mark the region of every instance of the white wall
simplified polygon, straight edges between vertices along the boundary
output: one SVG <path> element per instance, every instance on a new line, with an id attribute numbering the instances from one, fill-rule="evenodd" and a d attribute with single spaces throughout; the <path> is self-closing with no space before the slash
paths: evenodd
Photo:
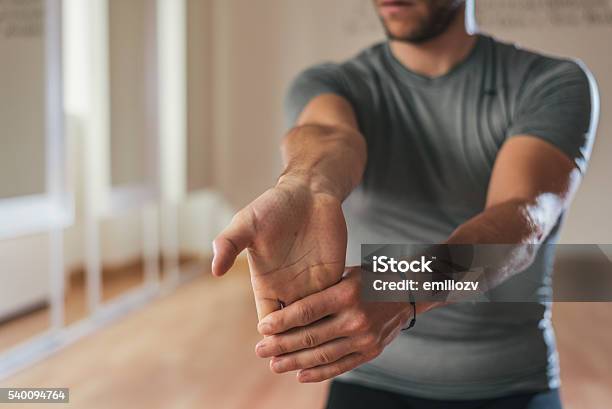
<path id="1" fill-rule="evenodd" d="M 1 262 L 0 279 L 2 283 L 0 287 L 0 318 L 22 308 L 26 308 L 47 298 L 49 291 L 49 272 L 48 268 L 49 256 L 48 249 L 49 241 L 47 236 L 39 235 L 4 241 L 0 242 L 0 258 Z"/>
<path id="2" fill-rule="evenodd" d="M 109 0 L 109 66 L 110 88 L 110 124 L 111 182 L 113 186 L 144 184 L 149 183 L 146 152 L 147 122 L 155 119 L 148 117 L 148 100 L 155 96 L 153 92 L 147 91 L 147 77 L 145 73 L 152 58 L 148 54 L 154 51 L 147 47 L 149 30 L 148 23 L 149 3 L 154 3 L 150 0 Z"/>
<path id="3" fill-rule="evenodd" d="M 0 122 L 1 126 L 0 171 L 0 200 L 11 197 L 46 193 L 45 166 L 45 75 L 44 52 L 45 48 L 44 21 L 36 13 L 42 9 L 42 2 L 36 1 L 24 5 L 5 2 L 0 4 L 1 19 L 0 24 L 0 54 L 3 60 L 2 74 L 0 78 Z M 35 236 L 0 242 L 0 317 L 15 307 L 23 307 L 42 300 L 48 289 L 47 258 L 48 241 L 46 236 Z"/>
<path id="4" fill-rule="evenodd" d="M 0 2 L 0 54 L 3 60 L 2 73 L 0 77 L 0 120 L 2 136 L 2 147 L 0 151 L 0 198 L 38 194 L 44 193 L 46 189 L 45 180 L 45 90 L 44 86 L 45 72 L 44 49 L 45 51 L 44 21 L 40 18 L 31 17 L 41 10 L 42 5 L 39 0 L 26 5 L 12 4 L 8 2 Z M 18 29 L 30 26 L 30 32 L 23 32 Z M 22 158 L 30 158 L 26 169 Z"/>
<path id="5" fill-rule="evenodd" d="M 188 85 L 187 94 L 188 108 L 187 117 L 187 191 L 196 191 L 211 187 L 214 180 L 214 168 L 215 158 L 213 148 L 214 144 L 213 131 L 213 75 L 212 52 L 213 42 L 212 15 L 213 9 L 211 0 L 187 0 L 187 7 L 187 81 Z"/>

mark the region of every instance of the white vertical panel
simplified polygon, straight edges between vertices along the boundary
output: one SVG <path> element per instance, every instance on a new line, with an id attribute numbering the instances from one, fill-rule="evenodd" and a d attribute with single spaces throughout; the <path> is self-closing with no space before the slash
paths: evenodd
<path id="1" fill-rule="evenodd" d="M 89 307 L 92 312 L 98 309 L 101 297 L 101 271 L 99 218 L 102 212 L 107 208 L 109 179 L 109 90 L 108 59 L 108 7 L 107 0 L 64 0 L 65 24 L 66 72 L 70 77 L 65 90 L 67 97 L 66 107 L 69 114 L 81 118 L 84 141 L 84 203 L 84 225 L 87 280 L 87 294 Z"/>
<path id="2" fill-rule="evenodd" d="M 87 79 L 84 91 L 88 96 L 85 102 L 87 106 L 85 110 L 86 114 L 85 123 L 87 141 L 85 154 L 87 171 L 86 186 L 92 186 L 88 191 L 86 201 L 96 216 L 100 214 L 107 208 L 109 179 L 110 174 L 109 169 L 110 164 L 109 151 L 110 116 L 109 73 L 108 28 L 108 0 L 91 0 L 81 3 L 86 4 L 84 19 L 87 25 L 85 33 L 73 33 L 73 35 L 84 35 L 85 41 L 80 45 L 85 48 L 83 56 L 86 61 L 82 68 L 86 70 L 84 74 Z"/>
<path id="3" fill-rule="evenodd" d="M 61 207 L 66 189 L 65 171 L 66 167 L 64 128 L 63 126 L 64 120 L 62 78 L 62 29 L 61 0 L 47 0 L 45 11 L 45 26 L 46 79 L 46 117 L 47 151 L 46 159 L 47 163 L 46 171 L 47 177 L 47 191 L 51 196 Z"/>
<path id="4" fill-rule="evenodd" d="M 62 78 L 62 0 L 47 0 L 45 9 L 46 19 L 46 35 L 47 85 L 46 95 L 47 153 L 47 191 L 51 198 L 58 208 L 73 206 L 67 196 L 66 176 L 67 168 L 66 151 L 64 129 L 64 116 Z M 51 328 L 58 329 L 64 326 L 65 308 L 65 282 L 64 243 L 63 232 L 62 228 L 55 228 L 49 235 L 49 249 L 50 317 Z"/>
<path id="5" fill-rule="evenodd" d="M 65 280 L 63 251 L 64 252 L 63 230 L 55 230 L 49 233 L 49 271 L 50 293 L 50 325 L 52 329 L 57 330 L 63 327 L 65 322 Z"/>
<path id="6" fill-rule="evenodd" d="M 179 266 L 178 203 L 185 196 L 186 186 L 185 152 L 187 127 L 186 86 L 187 71 L 186 66 L 186 0 L 157 0 L 158 78 L 159 86 L 158 101 L 160 151 L 162 204 L 161 209 L 162 250 L 164 258 L 164 269 L 168 274 L 168 283 L 178 283 Z"/>
<path id="7" fill-rule="evenodd" d="M 184 164 L 185 159 L 186 125 L 187 114 L 186 109 L 186 76 L 187 72 L 186 63 L 186 5 L 185 0 L 158 0 L 158 10 L 157 14 L 158 28 L 158 53 L 159 109 L 158 107 L 162 163 L 161 187 L 164 199 L 176 203 L 182 198 L 185 192 L 186 176 Z"/>

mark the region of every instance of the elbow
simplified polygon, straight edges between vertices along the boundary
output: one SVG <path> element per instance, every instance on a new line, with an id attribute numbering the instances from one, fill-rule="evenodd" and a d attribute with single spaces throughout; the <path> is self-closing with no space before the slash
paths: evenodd
<path id="1" fill-rule="evenodd" d="M 565 201 L 559 195 L 551 193 L 543 193 L 532 199 L 528 200 L 519 200 L 517 204 L 519 214 L 525 226 L 526 233 L 524 243 L 539 244 L 543 242 L 549 235 L 557 223 L 565 207 Z"/>

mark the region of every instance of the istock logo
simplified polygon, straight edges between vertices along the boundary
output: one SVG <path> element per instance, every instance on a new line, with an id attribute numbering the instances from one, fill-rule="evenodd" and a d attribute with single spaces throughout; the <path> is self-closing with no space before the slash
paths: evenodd
<path id="1" fill-rule="evenodd" d="M 414 260 L 400 260 L 398 261 L 392 257 L 382 256 L 373 256 L 373 272 L 378 272 L 382 273 L 391 272 L 395 273 L 400 272 L 404 273 L 409 272 L 419 273 L 420 272 L 428 272 L 433 273 L 433 271 L 430 267 L 430 265 L 436 257 L 431 257 L 428 260 L 425 256 L 421 256 L 420 259 Z"/>

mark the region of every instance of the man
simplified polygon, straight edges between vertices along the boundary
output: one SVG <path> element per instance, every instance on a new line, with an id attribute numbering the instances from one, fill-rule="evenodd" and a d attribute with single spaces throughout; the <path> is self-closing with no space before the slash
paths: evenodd
<path id="1" fill-rule="evenodd" d="M 459 0 L 375 0 L 375 4 L 389 41 L 371 47 L 344 63 L 319 65 L 302 72 L 289 89 L 286 109 L 292 128 L 283 141 L 282 150 L 286 168 L 275 186 L 237 214 L 228 228 L 215 241 L 214 275 L 224 275 L 239 252 L 247 247 L 253 287 L 260 320 L 258 330 L 266 337 L 255 347 L 258 356 L 270 358 L 273 372 L 296 371 L 299 382 L 315 382 L 339 376 L 331 385 L 328 408 L 559 408 L 559 374 L 547 296 L 542 295 L 539 303 L 416 303 L 417 324 L 408 331 L 400 332 L 413 317 L 410 303 L 364 303 L 359 296 L 360 269 L 344 267 L 359 264 L 360 243 L 471 243 L 554 244 L 564 215 L 584 171 L 593 141 L 596 91 L 584 70 L 576 62 L 539 55 L 482 35 L 470 35 L 465 28 L 465 3 Z M 529 271 L 546 290 L 551 272 L 552 246 L 544 246 L 535 259 L 520 252 L 504 260 L 496 279 L 502 288 L 529 265 Z"/>

